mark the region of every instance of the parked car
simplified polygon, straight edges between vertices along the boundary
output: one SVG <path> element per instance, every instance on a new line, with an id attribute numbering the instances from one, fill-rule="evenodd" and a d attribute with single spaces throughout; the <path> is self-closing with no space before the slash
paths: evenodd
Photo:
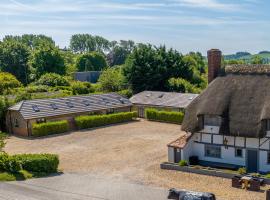
<path id="1" fill-rule="evenodd" d="M 183 200 L 216 200 L 215 195 L 211 193 L 196 192 L 183 190 L 178 190 L 174 188 L 173 188 L 169 190 L 169 192 L 168 199 Z"/>

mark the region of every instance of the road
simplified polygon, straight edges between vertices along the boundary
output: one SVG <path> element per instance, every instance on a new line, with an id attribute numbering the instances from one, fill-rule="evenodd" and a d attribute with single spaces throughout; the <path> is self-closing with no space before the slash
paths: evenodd
<path id="1" fill-rule="evenodd" d="M 100 177 L 90 174 L 65 173 L 61 175 L 46 178 L 32 179 L 24 181 L 0 183 L 0 199 L 3 200 L 76 200 L 144 200 L 162 200 L 167 199 L 167 190 L 143 185 L 141 184 L 135 184 L 124 180 Z"/>

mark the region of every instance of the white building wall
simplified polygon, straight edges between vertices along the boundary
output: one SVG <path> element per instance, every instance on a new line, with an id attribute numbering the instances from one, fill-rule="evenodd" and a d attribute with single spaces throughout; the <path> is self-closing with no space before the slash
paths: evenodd
<path id="1" fill-rule="evenodd" d="M 218 144 L 223 144 L 223 136 L 221 135 L 213 135 L 213 143 Z"/>
<path id="2" fill-rule="evenodd" d="M 235 145 L 238 147 L 244 147 L 245 145 L 245 139 L 242 137 L 236 137 L 235 140 Z"/>
<path id="3" fill-rule="evenodd" d="M 168 147 L 168 162 L 170 162 L 174 163 L 174 148 L 172 147 Z"/>
<path id="4" fill-rule="evenodd" d="M 184 148 L 183 147 L 182 152 L 181 159 L 188 161 L 189 161 L 189 157 L 193 155 L 193 147 L 194 141 L 193 136 L 188 142 Z"/>
<path id="5" fill-rule="evenodd" d="M 259 148 L 259 139 L 257 138 L 246 138 L 246 147 L 249 148 Z"/>
<path id="6" fill-rule="evenodd" d="M 211 134 L 202 134 L 202 142 L 209 143 L 211 143 Z"/>
<path id="7" fill-rule="evenodd" d="M 205 133 L 219 134 L 220 127 L 218 126 L 213 126 L 205 125 L 203 130 L 201 131 Z"/>

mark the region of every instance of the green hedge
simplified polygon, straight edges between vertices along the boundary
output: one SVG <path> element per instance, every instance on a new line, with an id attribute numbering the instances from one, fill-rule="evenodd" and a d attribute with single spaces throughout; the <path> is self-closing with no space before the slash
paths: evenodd
<path id="1" fill-rule="evenodd" d="M 52 154 L 19 154 L 17 155 L 12 156 L 12 157 L 21 164 L 22 169 L 26 170 L 30 172 L 50 173 L 55 173 L 58 171 L 59 159 L 58 155 Z"/>
<path id="2" fill-rule="evenodd" d="M 155 109 L 150 108 L 145 110 L 146 118 L 150 120 L 157 121 L 169 122 L 174 123 L 181 124 L 183 120 L 184 116 L 184 113 L 182 112 L 176 112 L 170 111 L 172 112 L 164 111 L 159 111 Z"/>
<path id="3" fill-rule="evenodd" d="M 111 124 L 123 122 L 130 121 L 134 118 L 137 117 L 137 112 L 120 112 L 122 113 L 117 113 L 105 115 L 100 115 L 82 116 L 76 117 L 75 120 L 76 124 L 79 129 L 83 129 L 101 126 Z"/>
<path id="4" fill-rule="evenodd" d="M 27 154 L 9 155 L 5 153 L 0 153 L 0 172 L 17 173 L 17 174 L 22 170 L 26 170 L 30 172 L 31 172 L 54 173 L 58 171 L 59 159 L 57 155 L 53 154 Z"/>
<path id="5" fill-rule="evenodd" d="M 69 126 L 67 120 L 61 120 L 63 121 L 46 122 L 48 123 L 33 124 L 33 128 L 32 135 L 35 136 L 44 136 L 48 135 L 61 133 L 66 132 L 69 130 Z"/>

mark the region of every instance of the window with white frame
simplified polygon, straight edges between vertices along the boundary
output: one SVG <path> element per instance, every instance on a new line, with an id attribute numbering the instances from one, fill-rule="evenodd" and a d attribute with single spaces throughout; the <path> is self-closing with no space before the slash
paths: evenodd
<path id="1" fill-rule="evenodd" d="M 206 157 L 221 158 L 221 146 L 211 145 L 205 145 L 205 155 Z"/>

